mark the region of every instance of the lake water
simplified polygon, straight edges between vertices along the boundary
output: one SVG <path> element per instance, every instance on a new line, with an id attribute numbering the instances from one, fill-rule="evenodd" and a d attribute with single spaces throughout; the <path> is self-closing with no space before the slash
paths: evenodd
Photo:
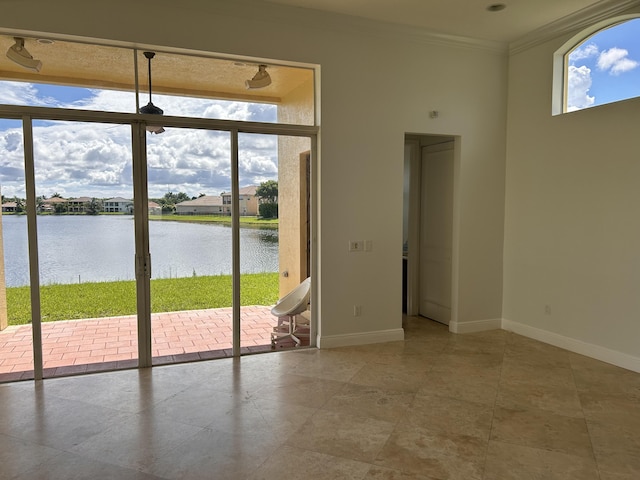
<path id="1" fill-rule="evenodd" d="M 82 216 L 38 216 L 38 243 L 41 284 L 123 280 L 135 279 L 134 260 L 134 222 L 132 216 L 120 215 Z M 223 225 L 162 221 L 151 221 L 149 226 L 152 278 L 165 278 L 208 275 L 231 274 L 231 228 Z M 27 216 L 2 215 L 6 284 L 11 287 L 29 284 L 27 229 Z M 278 272 L 278 231 L 273 229 L 240 228 L 240 255 L 241 273 Z"/>

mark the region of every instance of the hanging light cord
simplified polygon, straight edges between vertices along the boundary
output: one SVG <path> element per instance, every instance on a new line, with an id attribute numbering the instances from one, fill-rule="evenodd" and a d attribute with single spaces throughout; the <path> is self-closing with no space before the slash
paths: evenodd
<path id="1" fill-rule="evenodd" d="M 152 82 L 151 63 L 151 59 L 155 56 L 155 52 L 144 52 L 145 57 L 148 59 L 148 68 L 149 90 L 149 102 L 152 103 Z"/>

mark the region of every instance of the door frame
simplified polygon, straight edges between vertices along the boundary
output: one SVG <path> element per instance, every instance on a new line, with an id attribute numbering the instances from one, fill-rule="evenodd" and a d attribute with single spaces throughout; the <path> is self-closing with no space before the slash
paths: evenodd
<path id="1" fill-rule="evenodd" d="M 231 164 L 236 170 L 232 174 L 232 196 L 235 200 L 232 209 L 232 224 L 234 232 L 239 227 L 237 162 L 238 158 L 237 139 L 239 133 L 251 133 L 306 137 L 311 140 L 311 197 L 313 212 L 317 211 L 317 191 L 314 184 L 316 171 L 317 137 L 319 130 L 317 126 L 278 124 L 197 118 L 144 115 L 137 114 L 9 105 L 0 105 L 0 118 L 22 120 L 25 164 L 30 281 L 34 367 L 34 380 L 43 379 L 43 367 L 40 298 L 36 198 L 34 177 L 33 120 L 55 120 L 130 125 L 132 129 L 132 151 L 135 225 L 135 261 L 138 326 L 138 368 L 152 367 L 151 307 L 150 300 L 150 263 L 148 229 L 147 161 L 146 152 L 146 126 L 205 129 L 229 132 L 232 138 Z M 233 314 L 234 337 L 233 356 L 240 356 L 240 316 L 239 233 L 236 232 L 232 242 L 233 268 L 237 274 L 233 276 Z M 313 249 L 310 253 L 312 260 L 312 302 L 317 298 L 317 252 Z M 311 345 L 315 346 L 318 312 L 312 308 L 311 325 Z M 317 216 L 311 214 L 311 236 L 316 239 Z M 317 248 L 316 242 L 311 242 L 312 249 Z"/>
<path id="2" fill-rule="evenodd" d="M 422 147 L 453 141 L 453 225 L 452 230 L 451 317 L 449 325 L 450 331 L 457 323 L 458 318 L 459 274 L 459 263 L 460 209 L 459 190 L 460 156 L 462 141 L 460 136 L 441 134 L 406 134 L 405 135 L 405 154 L 408 158 L 409 177 L 408 236 L 409 248 L 406 255 L 407 261 L 407 316 L 419 316 L 420 288 L 420 257 L 419 248 L 411 248 L 412 245 L 420 246 L 420 209 L 422 165 L 421 151 Z"/>

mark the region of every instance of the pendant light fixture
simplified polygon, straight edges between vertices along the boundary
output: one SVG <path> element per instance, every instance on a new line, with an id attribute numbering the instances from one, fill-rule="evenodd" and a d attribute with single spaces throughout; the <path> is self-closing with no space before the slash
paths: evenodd
<path id="1" fill-rule="evenodd" d="M 152 103 L 152 84 L 151 65 L 151 61 L 154 57 L 156 53 L 147 51 L 143 54 L 148 60 L 148 67 L 149 89 L 149 103 L 143 107 L 139 109 L 140 113 L 145 114 L 159 115 L 163 115 L 163 110 Z M 152 133 L 159 134 L 165 131 L 162 126 L 147 126 L 146 130 Z"/>
<path id="2" fill-rule="evenodd" d="M 39 72 L 42 67 L 42 62 L 33 58 L 24 46 L 25 39 L 21 37 L 14 37 L 15 44 L 8 49 L 6 56 L 15 63 L 25 68 Z"/>

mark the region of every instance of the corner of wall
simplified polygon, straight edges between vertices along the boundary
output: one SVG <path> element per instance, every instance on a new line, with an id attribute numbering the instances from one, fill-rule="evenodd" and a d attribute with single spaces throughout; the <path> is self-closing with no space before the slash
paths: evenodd
<path id="1" fill-rule="evenodd" d="M 332 348 L 380 343 L 404 340 L 404 328 L 393 329 L 369 332 L 324 336 L 318 335 L 316 343 L 318 348 Z"/>
<path id="2" fill-rule="evenodd" d="M 502 325 L 502 318 L 496 318 L 494 319 L 488 319 L 465 322 L 452 321 L 449 325 L 449 331 L 453 333 L 459 334 L 472 333 L 492 330 L 501 329 Z"/>

